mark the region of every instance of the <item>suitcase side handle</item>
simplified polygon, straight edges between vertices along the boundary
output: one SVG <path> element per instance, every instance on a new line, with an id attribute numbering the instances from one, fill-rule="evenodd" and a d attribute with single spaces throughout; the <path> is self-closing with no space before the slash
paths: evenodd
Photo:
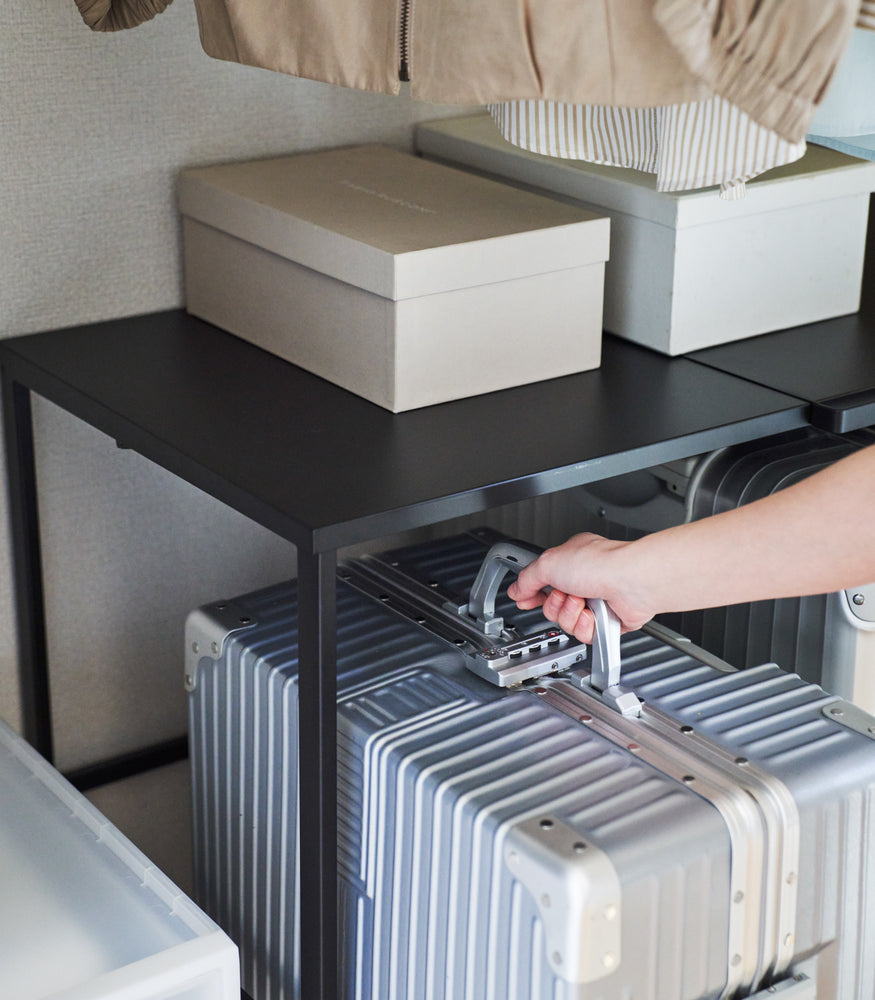
<path id="1" fill-rule="evenodd" d="M 587 599 L 587 604 L 595 619 L 595 629 L 592 647 L 589 687 L 623 715 L 640 715 L 640 702 L 634 694 L 620 687 L 622 666 L 620 645 L 621 621 L 603 599 Z M 508 571 L 518 573 L 536 559 L 539 553 L 516 542 L 503 540 L 492 545 L 483 561 L 471 589 L 466 611 L 484 630 L 493 634 L 503 626 L 503 621 L 495 616 L 495 602 L 501 582 Z"/>
<path id="2" fill-rule="evenodd" d="M 603 599 L 587 599 L 587 606 L 591 611 L 595 619 L 595 628 L 592 646 L 590 684 L 598 691 L 603 692 L 620 684 L 621 674 L 621 651 L 620 647 L 621 625 L 620 620 Z"/>

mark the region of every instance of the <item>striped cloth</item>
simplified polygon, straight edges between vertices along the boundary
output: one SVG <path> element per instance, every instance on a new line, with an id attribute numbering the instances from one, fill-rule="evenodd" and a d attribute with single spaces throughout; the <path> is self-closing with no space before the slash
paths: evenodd
<path id="1" fill-rule="evenodd" d="M 805 152 L 806 142 L 789 142 L 753 121 L 746 113 L 718 95 L 708 100 L 661 107 L 628 107 L 580 105 L 534 100 L 505 102 L 488 107 L 503 137 L 513 144 L 538 154 L 635 169 L 656 174 L 656 190 L 668 192 L 720 185 L 721 197 L 732 200 L 744 197 L 745 182 L 774 167 L 797 161 Z M 875 0 L 861 0 L 855 26 L 875 31 Z"/>
<path id="2" fill-rule="evenodd" d="M 805 153 L 805 142 L 791 143 L 753 122 L 748 115 L 720 97 L 705 101 L 653 108 L 578 105 L 534 100 L 507 102 L 491 105 L 489 109 L 503 137 L 513 144 L 539 154 L 635 169 L 656 174 L 656 189 L 667 192 L 720 185 L 721 197 L 732 200 L 743 197 L 746 181 L 773 167 L 795 161 Z"/>

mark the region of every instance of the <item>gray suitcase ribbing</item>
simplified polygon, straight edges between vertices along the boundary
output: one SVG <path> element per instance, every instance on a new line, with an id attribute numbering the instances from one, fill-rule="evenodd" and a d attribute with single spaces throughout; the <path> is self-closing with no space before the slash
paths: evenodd
<path id="1" fill-rule="evenodd" d="M 791 1000 L 873 1000 L 875 992 L 875 867 L 875 741 L 867 730 L 875 721 L 772 664 L 740 673 L 689 654 L 688 645 L 664 630 L 623 639 L 623 685 L 645 701 L 641 718 L 620 716 L 588 689 L 586 664 L 511 688 L 498 688 L 467 670 L 465 654 L 399 615 L 384 603 L 344 582 L 338 586 L 339 695 L 338 700 L 339 865 L 343 996 L 404 1000 L 706 1000 L 769 988 Z M 297 692 L 295 600 L 293 583 L 200 610 L 191 616 L 188 643 L 218 654 L 189 658 L 196 881 L 199 901 L 240 945 L 244 986 L 256 1000 L 298 996 L 296 828 L 296 789 Z M 464 536 L 389 554 L 386 561 L 463 600 L 486 550 L 480 538 Z M 531 633 L 538 615 L 515 615 L 514 625 Z"/>
<path id="2" fill-rule="evenodd" d="M 858 649 L 861 632 L 871 631 L 875 622 L 875 585 L 814 596 L 751 603 L 687 614 L 668 621 L 672 626 L 742 668 L 770 659 L 791 664 L 800 675 L 848 699 L 853 698 L 857 670 L 875 668 L 872 662 L 859 663 Z M 689 519 L 698 519 L 761 499 L 800 481 L 868 445 L 875 444 L 875 432 L 868 429 L 842 436 L 809 429 L 716 453 L 700 465 L 687 503 Z M 856 518 L 863 512 L 838 510 L 825 515 L 823 530 L 829 531 L 829 517 Z M 854 596 L 865 598 L 862 605 L 853 604 Z"/>

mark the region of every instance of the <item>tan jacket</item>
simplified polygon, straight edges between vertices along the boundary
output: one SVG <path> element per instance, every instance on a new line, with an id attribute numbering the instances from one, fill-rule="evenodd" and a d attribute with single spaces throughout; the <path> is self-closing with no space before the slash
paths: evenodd
<path id="1" fill-rule="evenodd" d="M 210 55 L 350 87 L 389 93 L 398 92 L 403 36 L 407 38 L 412 97 L 437 103 L 478 105 L 504 99 L 543 97 L 590 103 L 642 103 L 656 90 L 678 100 L 700 96 L 700 86 L 682 64 L 667 37 L 652 20 L 652 0 L 550 0 L 549 4 L 514 0 L 412 0 L 410 20 L 406 33 L 403 26 L 403 0 L 304 0 L 279 5 L 273 0 L 196 0 L 203 46 Z M 622 7 L 622 17 L 613 12 Z"/>
<path id="2" fill-rule="evenodd" d="M 402 60 L 407 63 L 413 98 L 437 103 L 469 105 L 533 98 L 581 104 L 643 106 L 676 104 L 721 95 L 791 142 L 800 140 L 849 37 L 861 0 L 417 0 L 195 0 L 203 47 L 210 56 L 343 86 L 392 94 L 399 91 Z M 86 19 L 103 29 L 129 26 L 118 11 L 135 8 L 149 17 L 170 3 L 163 0 L 76 0 Z"/>

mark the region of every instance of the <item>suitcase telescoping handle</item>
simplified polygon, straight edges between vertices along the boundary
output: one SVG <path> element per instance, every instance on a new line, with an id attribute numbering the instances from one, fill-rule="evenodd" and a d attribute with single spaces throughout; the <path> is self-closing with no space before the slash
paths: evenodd
<path id="1" fill-rule="evenodd" d="M 620 621 L 603 599 L 587 599 L 587 605 L 595 617 L 595 630 L 591 658 L 590 686 L 624 714 L 640 714 L 640 703 L 632 692 L 624 691 L 619 687 L 621 678 Z M 482 625 L 495 620 L 495 603 L 501 582 L 508 571 L 518 573 L 536 559 L 539 553 L 512 541 L 500 541 L 492 546 L 484 559 L 470 592 L 467 613 Z"/>

